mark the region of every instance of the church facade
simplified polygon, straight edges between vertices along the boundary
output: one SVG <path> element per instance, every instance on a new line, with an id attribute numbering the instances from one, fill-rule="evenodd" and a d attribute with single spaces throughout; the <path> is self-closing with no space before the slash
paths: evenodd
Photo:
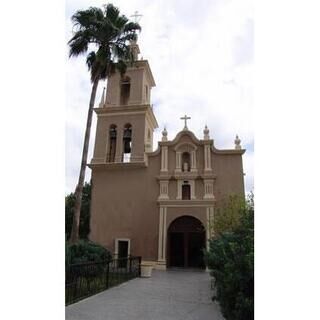
<path id="1" fill-rule="evenodd" d="M 204 267 L 202 252 L 212 234 L 216 204 L 229 194 L 244 194 L 244 186 L 242 156 L 245 150 L 241 149 L 240 140 L 236 137 L 234 149 L 226 150 L 215 149 L 214 142 L 209 136 L 209 129 L 205 126 L 202 139 L 198 139 L 187 127 L 188 117 L 184 116 L 185 125 L 172 141 L 168 140 L 166 128 L 164 128 L 157 150 L 153 151 L 153 134 L 158 125 L 150 102 L 151 90 L 155 83 L 148 61 L 137 59 L 139 48 L 137 44 L 132 44 L 136 59 L 133 65 L 127 69 L 126 74 L 122 76 L 117 72 L 109 78 L 106 92 L 103 96 L 99 107 L 94 109 L 97 115 L 97 125 L 93 158 L 89 165 L 92 171 L 92 183 L 90 239 L 104 246 L 117 256 L 122 257 L 129 255 L 142 256 L 142 260 L 153 263 L 156 268 L 163 269 L 170 267 Z"/>

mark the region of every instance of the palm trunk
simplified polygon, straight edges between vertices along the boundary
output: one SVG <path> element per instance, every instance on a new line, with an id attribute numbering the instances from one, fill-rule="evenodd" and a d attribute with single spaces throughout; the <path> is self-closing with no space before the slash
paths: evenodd
<path id="1" fill-rule="evenodd" d="M 84 141 L 80 171 L 78 183 L 75 192 L 75 202 L 73 220 L 71 233 L 69 241 L 71 243 L 76 243 L 79 239 L 79 232 L 80 216 L 81 208 L 82 194 L 85 176 L 85 172 L 87 163 L 88 151 L 89 144 L 92 119 L 93 110 L 99 79 L 96 79 L 93 84 L 91 94 L 88 112 L 86 128 Z"/>

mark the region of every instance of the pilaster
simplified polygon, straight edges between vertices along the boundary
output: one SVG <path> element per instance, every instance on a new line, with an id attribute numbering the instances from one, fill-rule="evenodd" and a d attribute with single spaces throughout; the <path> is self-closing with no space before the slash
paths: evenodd
<path id="1" fill-rule="evenodd" d="M 175 171 L 176 173 L 180 173 L 182 171 L 181 168 L 182 167 L 181 162 L 181 158 L 182 152 L 178 151 L 176 151 L 176 167 Z"/>
<path id="2" fill-rule="evenodd" d="M 169 199 L 169 180 L 160 180 L 159 185 L 160 183 L 160 194 L 158 198 L 158 200 L 165 200 Z"/>
<path id="3" fill-rule="evenodd" d="M 212 179 L 204 179 L 204 195 L 203 199 L 215 199 L 213 192 L 213 188 L 214 180 Z"/>
<path id="4" fill-rule="evenodd" d="M 121 128 L 119 128 L 117 133 L 116 148 L 115 162 L 117 163 L 122 162 L 123 144 L 123 131 L 125 131 Z"/>
<path id="5" fill-rule="evenodd" d="M 168 172 L 168 147 L 166 146 L 162 146 L 161 149 L 161 172 Z"/>
<path id="6" fill-rule="evenodd" d="M 204 162 L 205 169 L 204 167 L 205 172 L 209 172 L 212 171 L 211 162 L 211 155 L 210 144 L 205 144 L 204 147 L 204 159 L 205 164 Z"/>
<path id="7" fill-rule="evenodd" d="M 167 232 L 166 227 L 167 211 L 167 207 L 162 206 L 160 207 L 159 216 L 159 227 L 158 248 L 158 259 L 156 268 L 159 269 L 165 270 L 166 268 L 166 250 Z"/>
<path id="8" fill-rule="evenodd" d="M 191 172 L 197 172 L 196 159 L 196 150 L 193 150 L 191 153 Z"/>

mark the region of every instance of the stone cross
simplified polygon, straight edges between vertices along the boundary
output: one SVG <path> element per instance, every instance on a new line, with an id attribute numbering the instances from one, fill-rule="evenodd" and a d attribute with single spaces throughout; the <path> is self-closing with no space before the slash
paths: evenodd
<path id="1" fill-rule="evenodd" d="M 191 117 L 187 117 L 185 114 L 185 116 L 180 118 L 180 119 L 185 121 L 185 125 L 183 130 L 188 130 L 187 125 L 187 120 L 190 119 L 191 119 Z"/>
<path id="2" fill-rule="evenodd" d="M 138 23 L 142 16 L 141 14 L 138 14 L 138 11 L 135 11 L 133 15 L 129 16 L 133 18 L 134 18 L 134 22 L 137 23 Z"/>

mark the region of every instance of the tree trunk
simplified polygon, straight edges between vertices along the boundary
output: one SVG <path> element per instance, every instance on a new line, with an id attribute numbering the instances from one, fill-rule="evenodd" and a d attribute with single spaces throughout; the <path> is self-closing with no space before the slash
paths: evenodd
<path id="1" fill-rule="evenodd" d="M 88 151 L 89 144 L 92 119 L 93 110 L 96 94 L 99 79 L 96 79 L 93 84 L 91 94 L 88 112 L 86 128 L 82 156 L 81 165 L 78 183 L 75 192 L 75 202 L 73 220 L 71 233 L 69 241 L 71 243 L 76 243 L 79 239 L 79 232 L 80 216 L 81 208 L 82 194 L 85 176 L 86 167 L 87 163 Z"/>

